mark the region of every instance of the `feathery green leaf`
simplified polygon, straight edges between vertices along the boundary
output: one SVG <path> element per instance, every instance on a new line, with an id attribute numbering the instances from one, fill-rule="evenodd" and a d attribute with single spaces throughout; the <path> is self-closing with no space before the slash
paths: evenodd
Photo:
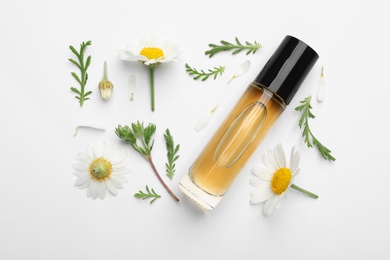
<path id="1" fill-rule="evenodd" d="M 312 96 L 308 96 L 308 97 L 301 101 L 300 100 L 301 105 L 296 107 L 295 110 L 302 113 L 302 115 L 298 123 L 299 128 L 303 130 L 302 137 L 304 137 L 304 141 L 310 149 L 314 145 L 317 147 L 322 157 L 326 160 L 330 160 L 334 161 L 336 160 L 331 154 L 331 150 L 330 150 L 319 142 L 315 137 L 311 131 L 309 125 L 309 118 L 315 119 L 315 115 L 309 110 L 313 107 L 310 105 L 311 97 Z"/>
<path id="2" fill-rule="evenodd" d="M 185 65 L 186 69 L 186 72 L 190 73 L 188 74 L 195 77 L 192 78 L 195 80 L 202 78 L 202 81 L 206 81 L 210 76 L 213 76 L 214 80 L 216 79 L 218 75 L 222 75 L 226 67 L 218 66 L 220 67 L 214 67 L 214 69 L 208 69 L 208 73 L 203 70 L 200 71 L 200 73 L 197 69 L 193 68 L 186 63 Z"/>
<path id="3" fill-rule="evenodd" d="M 255 54 L 257 50 L 261 48 L 262 47 L 259 43 L 255 41 L 253 44 L 247 41 L 245 41 L 245 45 L 242 44 L 236 36 L 235 40 L 236 44 L 233 44 L 229 42 L 222 40 L 220 41 L 221 45 L 212 44 L 208 44 L 211 49 L 206 51 L 205 54 L 210 56 L 209 57 L 209 58 L 213 57 L 216 54 L 223 51 L 230 51 L 235 50 L 231 53 L 234 55 L 239 53 L 243 50 L 248 50 L 245 55 L 254 54 Z"/>
<path id="4" fill-rule="evenodd" d="M 69 58 L 68 60 L 77 67 L 80 71 L 80 76 L 78 76 L 75 72 L 71 72 L 72 75 L 79 84 L 80 86 L 80 90 L 76 91 L 72 87 L 71 90 L 79 95 L 75 97 L 79 100 L 80 106 L 82 106 L 85 100 L 86 100 L 90 99 L 85 97 L 93 92 L 90 91 L 85 94 L 85 87 L 88 77 L 87 70 L 90 64 L 91 60 L 91 56 L 88 56 L 88 57 L 85 64 L 84 63 L 84 53 L 86 48 L 92 44 L 90 40 L 85 43 L 83 41 L 80 45 L 80 50 L 78 53 L 77 50 L 71 45 L 68 47 L 77 58 L 78 62 L 76 60 Z"/>
<path id="5" fill-rule="evenodd" d="M 156 200 L 162 197 L 156 193 L 152 187 L 151 191 L 147 185 L 146 186 L 146 193 L 140 190 L 139 191 L 138 193 L 134 194 L 134 197 L 139 198 L 143 200 L 154 198 L 150 201 L 150 205 L 151 204 Z"/>
<path id="6" fill-rule="evenodd" d="M 176 145 L 176 147 L 175 148 L 174 140 L 169 130 L 170 129 L 166 129 L 166 134 L 165 132 L 164 137 L 166 142 L 167 154 L 168 163 L 164 164 L 166 165 L 166 170 L 167 174 L 166 175 L 172 180 L 173 177 L 175 173 L 175 162 L 179 157 L 180 156 L 176 155 L 178 153 L 180 146 L 181 145 Z"/>

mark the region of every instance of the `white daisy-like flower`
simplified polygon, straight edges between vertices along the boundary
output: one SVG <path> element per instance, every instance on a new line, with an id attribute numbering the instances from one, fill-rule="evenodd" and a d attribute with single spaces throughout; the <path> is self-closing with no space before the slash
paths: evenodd
<path id="1" fill-rule="evenodd" d="M 127 183 L 127 177 L 125 176 L 129 170 L 127 167 L 128 163 L 127 154 L 124 150 L 120 149 L 113 145 L 105 142 L 100 142 L 92 146 L 88 146 L 87 152 L 80 152 L 76 158 L 76 162 L 73 166 L 74 170 L 74 174 L 77 178 L 74 185 L 79 187 L 81 189 L 88 188 L 87 193 L 87 197 L 91 197 L 94 199 L 99 198 L 104 199 L 108 190 L 114 195 L 118 195 L 118 190 L 123 188 L 123 183 Z"/>
<path id="2" fill-rule="evenodd" d="M 318 196 L 299 187 L 292 183 L 294 178 L 299 172 L 299 167 L 300 153 L 293 147 L 291 152 L 290 161 L 290 166 L 286 167 L 286 160 L 284 151 L 282 145 L 278 144 L 274 149 L 270 149 L 262 156 L 263 166 L 256 166 L 252 169 L 252 173 L 256 175 L 258 178 L 250 180 L 250 184 L 256 188 L 250 192 L 250 202 L 254 204 L 257 203 L 265 202 L 263 209 L 263 216 L 269 216 L 275 209 L 280 207 L 282 199 L 286 198 L 290 188 L 292 188 L 304 193 L 313 198 L 318 198 Z"/>
<path id="3" fill-rule="evenodd" d="M 120 59 L 127 61 L 140 61 L 147 65 L 159 63 L 166 63 L 175 60 L 182 52 L 181 46 L 172 39 L 168 39 L 162 40 L 157 34 L 152 36 L 144 36 L 140 39 L 139 43 L 133 42 L 128 42 L 125 49 L 120 50 Z"/>
<path id="4" fill-rule="evenodd" d="M 181 46 L 171 39 L 161 40 L 159 36 L 154 35 L 150 37 L 146 36 L 142 37 L 139 43 L 132 42 L 128 42 L 126 48 L 119 51 L 120 55 L 120 59 L 127 61 L 139 61 L 148 66 L 149 72 L 151 92 L 151 108 L 153 112 L 155 108 L 154 93 L 154 71 L 156 67 L 160 64 L 165 63 L 176 60 L 176 59 L 182 52 Z"/>

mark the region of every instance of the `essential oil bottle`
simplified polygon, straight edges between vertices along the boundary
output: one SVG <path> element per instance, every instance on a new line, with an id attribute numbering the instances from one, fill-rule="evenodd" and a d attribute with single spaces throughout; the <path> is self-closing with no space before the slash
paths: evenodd
<path id="1" fill-rule="evenodd" d="M 255 79 L 248 87 L 227 117 L 190 168 L 181 180 L 179 186 L 183 192 L 202 207 L 209 210 L 214 209 L 227 191 L 242 168 L 263 139 L 271 127 L 292 99 L 303 81 L 316 62 L 319 56 L 313 49 L 303 42 L 293 36 L 286 36 L 275 52 Z"/>

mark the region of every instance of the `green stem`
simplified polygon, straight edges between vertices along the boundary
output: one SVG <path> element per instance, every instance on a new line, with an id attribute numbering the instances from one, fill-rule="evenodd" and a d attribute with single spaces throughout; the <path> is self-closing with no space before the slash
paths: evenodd
<path id="1" fill-rule="evenodd" d="M 155 102 L 154 85 L 154 69 L 155 71 L 156 64 L 151 64 L 148 66 L 149 70 L 150 82 L 151 98 L 151 110 L 154 111 L 155 109 Z"/>
<path id="2" fill-rule="evenodd" d="M 103 79 L 106 80 L 108 80 L 107 73 L 107 63 L 105 60 L 104 65 L 104 75 Z"/>
<path id="3" fill-rule="evenodd" d="M 312 198 L 317 199 L 319 196 L 304 189 L 294 184 L 293 183 L 290 187 L 298 191 L 303 193 L 308 196 Z"/>

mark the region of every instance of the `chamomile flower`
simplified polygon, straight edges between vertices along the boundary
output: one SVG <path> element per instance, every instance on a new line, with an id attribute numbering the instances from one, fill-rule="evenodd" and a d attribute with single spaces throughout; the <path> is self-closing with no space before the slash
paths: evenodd
<path id="1" fill-rule="evenodd" d="M 151 92 L 151 108 L 153 112 L 155 108 L 154 99 L 154 70 L 159 64 L 166 63 L 173 61 L 182 53 L 181 46 L 171 39 L 161 40 L 159 36 L 153 35 L 155 36 L 148 37 L 146 36 L 142 37 L 139 43 L 131 42 L 127 44 L 126 48 L 119 51 L 120 55 L 120 59 L 127 61 L 139 61 L 148 66 L 149 72 Z"/>
<path id="2" fill-rule="evenodd" d="M 76 159 L 76 163 L 73 164 L 74 174 L 77 178 L 74 185 L 79 187 L 81 189 L 87 188 L 87 197 L 104 199 L 108 190 L 110 192 L 114 195 L 118 195 L 118 190 L 123 188 L 123 183 L 127 182 L 127 177 L 125 176 L 129 171 L 127 167 L 128 163 L 126 152 L 112 145 L 105 142 L 100 142 L 93 146 L 88 146 L 87 151 L 79 153 Z"/>
<path id="3" fill-rule="evenodd" d="M 252 173 L 256 175 L 258 178 L 250 180 L 250 184 L 256 188 L 250 192 L 250 202 L 254 204 L 266 201 L 263 207 L 263 215 L 268 216 L 272 214 L 275 209 L 280 207 L 282 201 L 287 195 L 291 187 L 292 188 L 304 193 L 314 198 L 318 198 L 318 196 L 307 191 L 293 184 L 294 177 L 299 173 L 299 165 L 300 153 L 294 148 L 292 148 L 290 159 L 290 166 L 286 167 L 286 160 L 284 151 L 282 145 L 278 144 L 274 149 L 270 149 L 262 156 L 263 166 L 256 166 L 252 169 Z"/>

